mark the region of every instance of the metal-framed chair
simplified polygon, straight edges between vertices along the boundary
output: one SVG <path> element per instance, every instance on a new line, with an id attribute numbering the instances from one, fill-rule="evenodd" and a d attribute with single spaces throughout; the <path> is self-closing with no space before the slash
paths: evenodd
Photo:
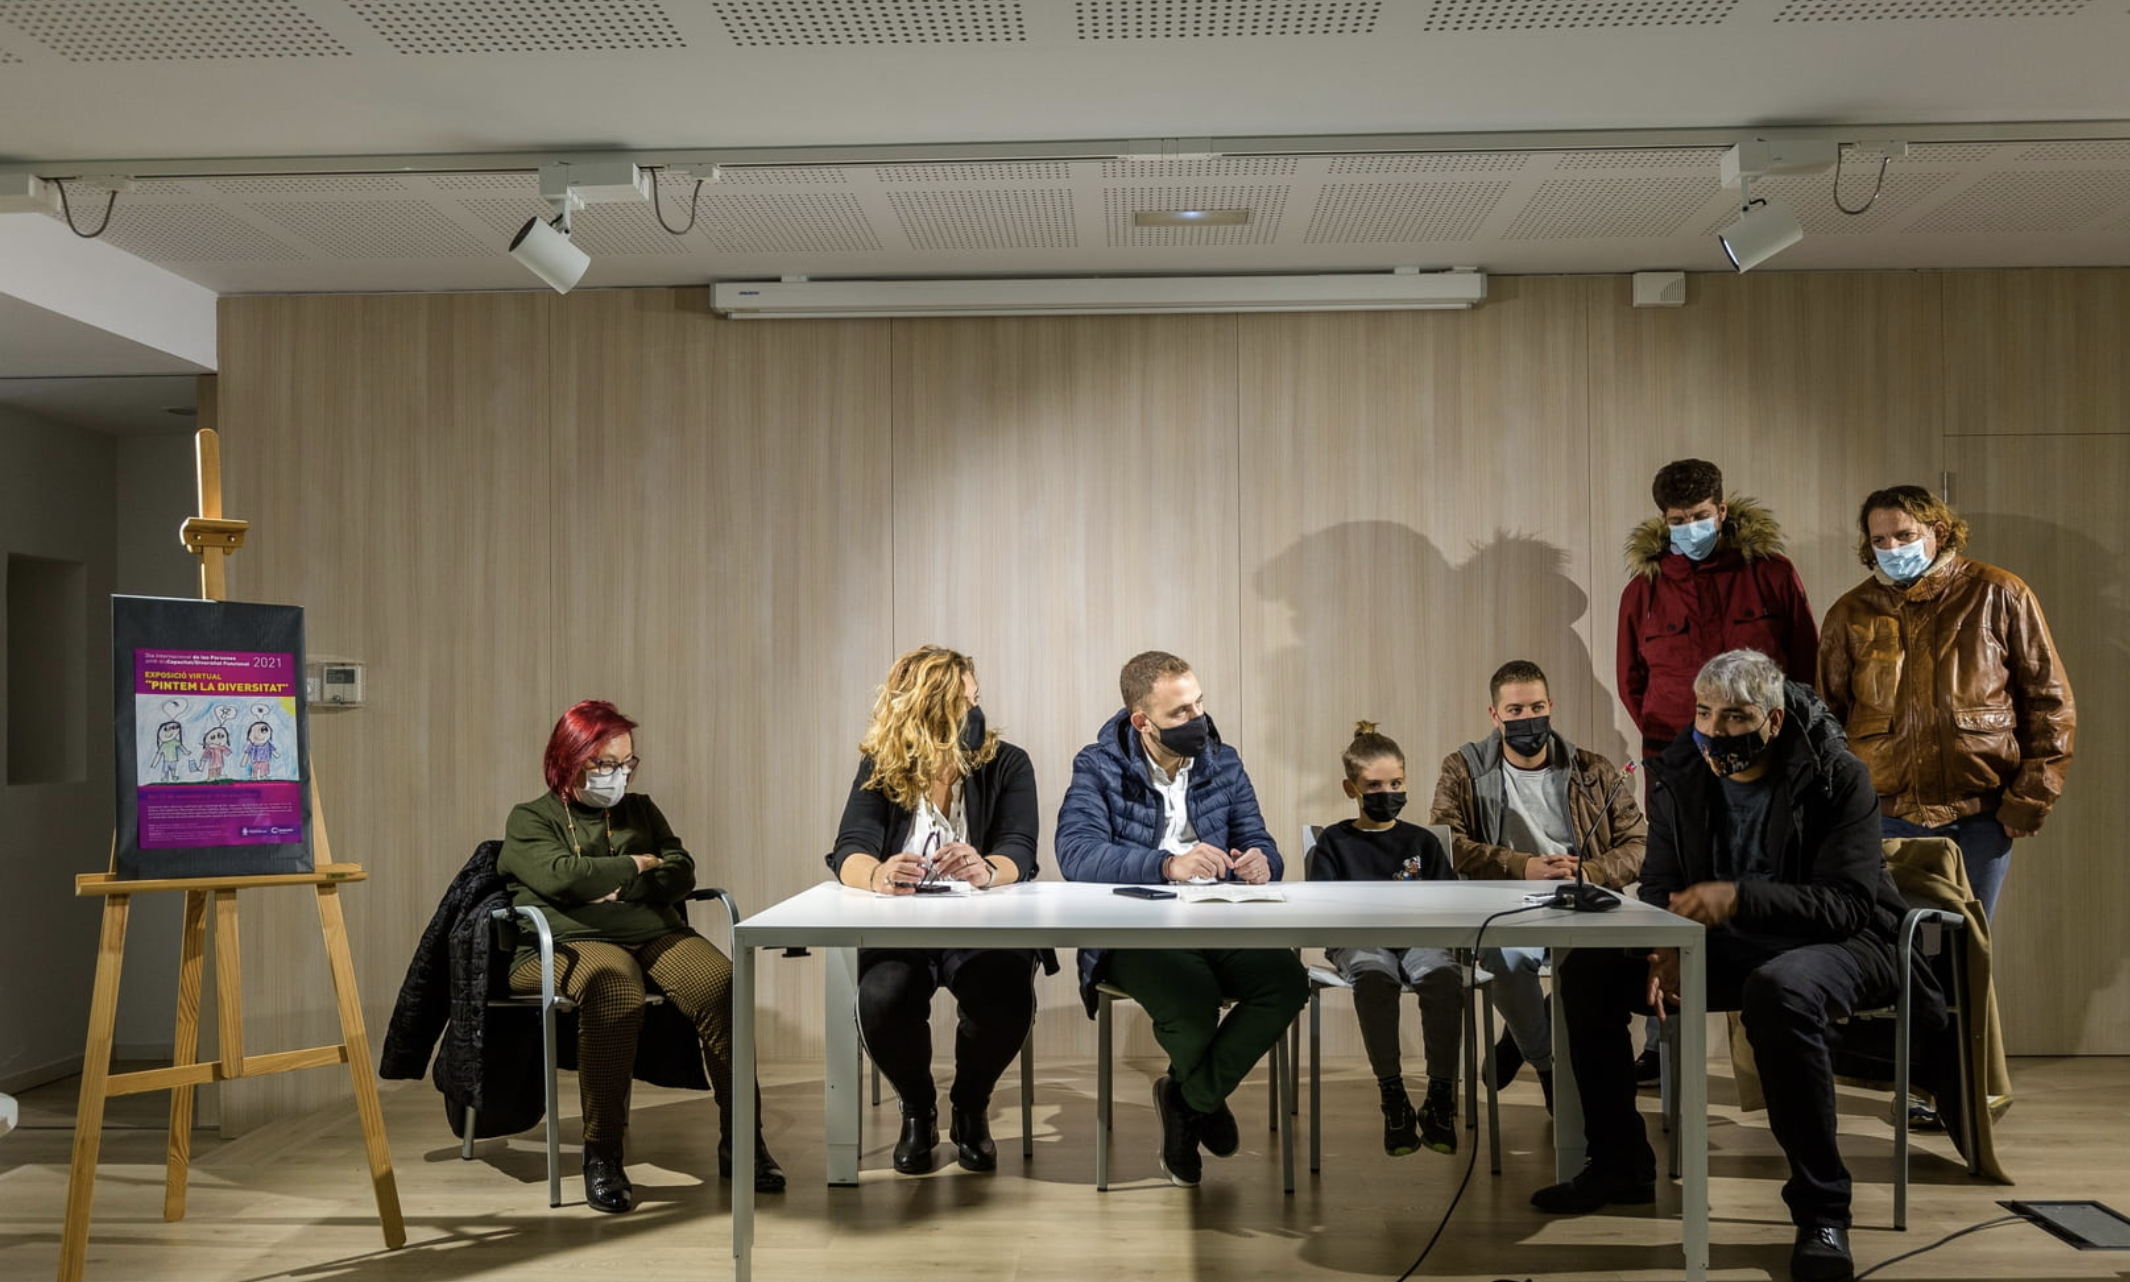
<path id="1" fill-rule="evenodd" d="M 557 1019 L 576 1010 L 576 1002 L 556 990 L 553 932 L 544 915 L 530 906 L 493 910 L 491 930 L 499 931 L 517 920 L 529 923 L 536 936 L 542 988 L 538 994 L 508 994 L 488 999 L 490 1009 L 533 1009 L 539 1012 L 542 1036 L 544 1125 L 550 1207 L 561 1206 L 560 1146 L 557 1119 L 558 1085 L 557 1044 Z M 736 925 L 739 915 L 733 898 L 721 888 L 699 888 L 687 896 L 688 901 L 718 899 L 725 909 L 728 925 Z M 460 1157 L 463 1161 L 474 1158 L 476 1111 L 466 1108 Z M 666 997 L 646 978 L 645 1007 L 663 1005 Z"/>
<path id="2" fill-rule="evenodd" d="M 1852 1024 L 1891 1020 L 1894 1024 L 1894 1079 L 1895 1183 L 1893 1229 L 1905 1232 L 1910 1174 L 1910 1132 L 1908 1102 L 1912 1071 L 1914 978 L 1917 961 L 1938 957 L 1949 944 L 1964 947 L 1967 920 L 1955 911 L 1920 907 L 1910 909 L 1903 918 L 1897 943 L 1897 968 L 1900 982 L 1894 1005 L 1855 1012 L 1841 1023 Z M 1962 1100 L 1969 1099 L 1972 1090 L 1967 1053 L 1969 1001 L 1964 967 L 1956 959 L 1951 969 L 1953 989 L 1947 1000 L 1948 1017 L 1953 1021 Z M 1660 1060 L 1663 1069 L 1662 1106 L 1669 1142 L 1670 1174 L 1676 1179 L 1680 1170 L 1676 1118 L 1677 1100 L 1671 1073 L 1676 1062 L 1674 1021 L 1664 1021 Z M 1977 1172 L 1976 1146 L 1962 1134 L 1969 1174 Z M 1946 1115 L 1947 1128 L 1966 1125 L 1966 1117 Z"/>
<path id="3" fill-rule="evenodd" d="M 1484 1078 L 1491 1174 L 1501 1174 L 1498 1098 L 1492 1070 L 1495 1019 L 1491 988 L 1494 976 L 1460 951 L 1459 956 L 1465 991 L 1463 1040 L 1467 1130 L 1477 1132 L 1480 1079 Z M 1315 1175 L 1321 1168 L 1321 994 L 1333 990 L 1351 990 L 1351 984 L 1335 970 L 1325 966 L 1310 966 L 1309 1033 L 1310 1172 Z M 1302 829 L 1302 855 L 1306 880 L 1324 826 L 1305 824 Z M 1447 853 L 1452 836 L 1447 825 L 1427 825 Z M 1401 985 L 1403 991 L 1412 992 L 1410 985 Z"/>

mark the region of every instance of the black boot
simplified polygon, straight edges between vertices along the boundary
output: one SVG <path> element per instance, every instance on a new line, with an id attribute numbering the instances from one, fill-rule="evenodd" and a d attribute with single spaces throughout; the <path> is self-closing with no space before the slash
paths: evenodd
<path id="1" fill-rule="evenodd" d="M 1415 1112 L 1401 1078 L 1380 1078 L 1378 1083 L 1384 1120 L 1383 1145 L 1386 1154 L 1394 1156 L 1408 1155 L 1416 1151 L 1420 1145 Z"/>
<path id="2" fill-rule="evenodd" d="M 934 1152 L 939 1140 L 936 1122 L 936 1106 L 928 1106 L 919 1111 L 904 1102 L 901 1106 L 903 1122 L 900 1136 L 894 1152 L 893 1165 L 898 1172 L 909 1175 L 925 1174 L 935 1169 Z"/>
<path id="3" fill-rule="evenodd" d="M 988 1126 L 988 1108 L 983 1106 L 967 1109 L 956 1106 L 951 1109 L 949 1140 L 957 1146 L 958 1164 L 964 1169 L 976 1172 L 994 1171 L 997 1164 L 997 1150 Z"/>
<path id="4" fill-rule="evenodd" d="M 758 1134 L 754 1154 L 754 1186 L 757 1193 L 780 1193 L 785 1191 L 787 1182 L 786 1177 L 780 1166 L 766 1148 L 766 1143 Z M 732 1173 L 732 1148 L 729 1135 L 721 1138 L 717 1153 L 718 1167 L 720 1178 L 729 1179 Z"/>
<path id="5" fill-rule="evenodd" d="M 1494 1086 L 1497 1091 L 1505 1089 L 1511 1084 L 1526 1061 L 1513 1036 L 1505 1028 L 1495 1046 L 1493 1057 L 1493 1076 Z"/>
<path id="6" fill-rule="evenodd" d="M 586 1202 L 593 1209 L 610 1213 L 623 1213 L 631 1210 L 633 1205 L 632 1186 L 623 1168 L 621 1143 L 587 1143 L 583 1151 L 583 1172 Z"/>

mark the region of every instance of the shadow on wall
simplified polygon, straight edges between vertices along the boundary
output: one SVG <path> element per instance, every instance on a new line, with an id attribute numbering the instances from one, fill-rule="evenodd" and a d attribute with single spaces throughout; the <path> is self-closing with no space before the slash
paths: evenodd
<path id="1" fill-rule="evenodd" d="M 1568 737 L 1617 759 L 1627 746 L 1613 727 L 1610 689 L 1593 671 L 1589 647 L 1574 629 L 1590 607 L 1587 592 L 1567 574 L 1568 552 L 1531 534 L 1498 532 L 1485 542 L 1468 546 L 1454 563 L 1422 533 L 1393 521 L 1344 522 L 1307 535 L 1260 566 L 1252 581 L 1272 623 L 1281 606 L 1293 640 L 1269 651 L 1263 684 L 1267 724 L 1280 728 L 1246 747 L 1299 781 L 1293 801 L 1310 821 L 1351 812 L 1339 786 L 1338 758 L 1357 718 L 1376 720 L 1408 753 L 1409 818 L 1423 824 L 1440 762 L 1459 745 L 1489 732 L 1487 678 L 1510 658 L 1530 658 L 1547 671 L 1560 710 L 1556 719 Z"/>
<path id="2" fill-rule="evenodd" d="M 2090 843 L 2113 844 L 2130 823 L 2118 784 L 2130 767 L 2130 738 L 2118 713 L 2130 705 L 2130 579 L 2122 571 L 2124 548 L 2111 549 L 2071 527 L 2022 515 L 1966 512 L 1971 529 L 1968 553 L 2020 576 L 2035 593 L 2048 624 L 2079 708 L 2074 757 L 2061 801 L 2040 839 L 2070 855 Z M 2120 1039 L 2115 1023 L 2130 1006 L 2130 956 L 2118 951 L 2111 976 L 2093 975 L 2083 1004 L 2081 1045 L 2102 1046 Z M 2006 893 L 2016 896 L 2025 877 L 2047 875 L 2037 860 L 2019 872 L 2016 862 Z M 2120 919 L 2130 901 L 2105 906 L 2092 920 Z M 2102 894 L 2123 895 L 2124 878 L 2101 878 Z"/>

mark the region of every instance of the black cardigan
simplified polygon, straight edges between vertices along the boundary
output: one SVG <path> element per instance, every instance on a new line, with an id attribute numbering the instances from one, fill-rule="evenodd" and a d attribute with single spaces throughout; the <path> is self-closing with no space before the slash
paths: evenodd
<path id="1" fill-rule="evenodd" d="M 1020 881 L 1031 880 L 1039 874 L 1036 848 L 1040 822 L 1035 777 L 1028 756 L 1022 749 L 1000 740 L 993 760 L 976 769 L 963 784 L 963 799 L 971 842 L 983 856 L 1001 856 L 1015 863 Z M 839 877 L 843 862 L 850 854 L 861 853 L 882 859 L 901 849 L 913 822 L 913 812 L 890 801 L 882 792 L 864 787 L 874 770 L 870 756 L 860 760 L 833 849 L 825 858 L 832 875 Z"/>

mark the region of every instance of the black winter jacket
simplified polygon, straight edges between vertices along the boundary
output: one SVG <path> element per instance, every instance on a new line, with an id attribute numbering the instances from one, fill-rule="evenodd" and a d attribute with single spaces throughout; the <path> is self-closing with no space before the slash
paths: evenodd
<path id="1" fill-rule="evenodd" d="M 415 949 L 382 1042 L 379 1073 L 385 1079 L 419 1079 L 429 1068 L 455 1134 L 462 1134 L 463 1109 L 477 1110 L 477 1138 L 514 1134 L 538 1124 L 544 1112 L 538 1012 L 530 1008 L 490 1008 L 489 1000 L 506 996 L 515 933 L 491 928 L 490 913 L 511 903 L 508 885 L 495 870 L 501 842 L 484 841 L 452 880 Z M 695 1029 L 669 1002 L 649 1010 L 639 1039 L 633 1076 L 652 1084 L 681 1089 L 709 1090 Z M 575 1022 L 566 1018 L 558 1025 L 557 1060 L 563 1069 L 576 1067 Z"/>

